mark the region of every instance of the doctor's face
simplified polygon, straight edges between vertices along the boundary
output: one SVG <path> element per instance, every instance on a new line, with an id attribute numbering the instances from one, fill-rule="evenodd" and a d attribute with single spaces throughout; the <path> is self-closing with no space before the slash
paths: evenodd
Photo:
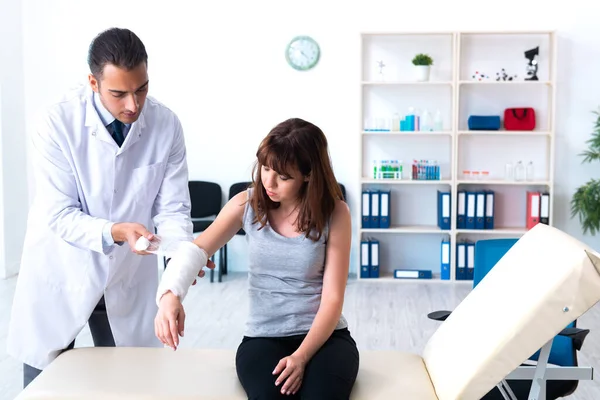
<path id="1" fill-rule="evenodd" d="M 102 76 L 99 80 L 94 76 L 90 74 L 89 79 L 92 89 L 99 93 L 103 106 L 117 119 L 126 124 L 131 124 L 137 120 L 143 108 L 146 99 L 148 88 L 147 64 L 143 63 L 138 66 L 130 70 L 118 67 L 112 64 L 105 65 Z"/>

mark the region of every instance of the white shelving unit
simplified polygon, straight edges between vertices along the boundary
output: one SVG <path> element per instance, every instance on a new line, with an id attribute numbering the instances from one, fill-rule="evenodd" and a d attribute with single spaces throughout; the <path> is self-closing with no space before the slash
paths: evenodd
<path id="1" fill-rule="evenodd" d="M 554 32 L 539 31 L 506 32 L 397 32 L 361 34 L 360 123 L 360 172 L 359 179 L 361 190 L 378 189 L 391 191 L 390 228 L 363 229 L 358 223 L 358 255 L 361 241 L 370 237 L 380 241 L 380 280 L 399 282 L 416 282 L 412 280 L 392 279 L 393 270 L 398 268 L 432 270 L 434 279 L 417 280 L 417 282 L 473 282 L 456 280 L 456 244 L 463 239 L 474 241 L 485 238 L 518 237 L 526 232 L 526 191 L 542 191 L 550 193 L 550 226 L 553 222 L 556 71 L 556 40 Z M 495 191 L 495 229 L 478 230 L 457 228 L 457 193 L 461 190 L 481 190 Z M 536 113 L 536 128 L 532 131 L 468 131 L 467 121 L 470 115 L 500 115 L 503 123 L 504 108 L 533 107 Z M 391 121 L 395 112 L 404 118 L 410 106 L 417 110 L 428 110 L 432 115 L 439 110 L 443 119 L 443 128 L 439 131 L 372 131 L 367 128 L 375 121 Z M 441 181 L 410 180 L 412 160 L 437 160 L 441 169 Z M 401 160 L 404 170 L 402 179 L 373 179 L 373 160 Z M 437 190 L 449 191 L 451 195 L 451 229 L 442 231 L 437 225 Z M 505 164 L 534 161 L 534 180 L 520 181 L 505 180 Z M 429 82 L 416 82 L 411 59 L 418 53 L 430 54 L 434 61 Z M 441 242 L 444 237 L 451 241 L 450 280 L 440 280 Z M 539 45 L 537 81 L 525 81 L 527 61 L 523 52 Z M 489 171 L 489 178 L 476 180 L 463 176 L 466 170 Z M 503 67 L 508 75 L 518 75 L 511 81 L 496 81 L 496 73 L 501 73 Z M 476 71 L 490 75 L 488 80 L 475 80 L 471 77 Z M 360 281 L 374 281 L 360 277 L 360 258 L 354 269 Z M 383 81 L 379 73 L 378 61 L 384 61 Z"/>

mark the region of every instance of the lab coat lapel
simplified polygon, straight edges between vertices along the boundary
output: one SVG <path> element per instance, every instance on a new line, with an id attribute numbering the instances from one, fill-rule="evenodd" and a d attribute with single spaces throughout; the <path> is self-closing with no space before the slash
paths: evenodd
<path id="1" fill-rule="evenodd" d="M 137 121 L 133 123 L 118 153 L 122 153 L 129 149 L 136 142 L 141 139 L 143 129 L 145 125 L 144 120 L 144 112 L 143 109 Z"/>
<path id="2" fill-rule="evenodd" d="M 93 92 L 90 87 L 86 90 L 85 103 L 85 127 L 87 130 L 86 134 L 89 134 L 96 139 L 106 142 L 116 147 L 118 147 L 116 143 L 102 122 L 93 104 Z"/>

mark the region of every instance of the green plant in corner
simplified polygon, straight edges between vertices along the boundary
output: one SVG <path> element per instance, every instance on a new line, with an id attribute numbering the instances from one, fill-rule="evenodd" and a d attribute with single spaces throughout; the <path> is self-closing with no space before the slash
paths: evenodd
<path id="1" fill-rule="evenodd" d="M 572 218 L 578 216 L 583 229 L 583 234 L 590 232 L 593 236 L 600 231 L 600 179 L 591 179 L 585 184 L 577 189 L 571 200 L 571 214 Z M 595 161 L 600 161 L 600 112 L 596 111 L 592 113 L 597 115 L 594 131 L 591 138 L 585 142 L 589 145 L 587 150 L 579 155 L 584 157 L 582 163 L 587 163 Z"/>
<path id="2" fill-rule="evenodd" d="M 416 66 L 424 66 L 433 65 L 433 60 L 429 55 L 420 53 L 422 54 L 418 54 L 413 58 L 412 63 Z"/>

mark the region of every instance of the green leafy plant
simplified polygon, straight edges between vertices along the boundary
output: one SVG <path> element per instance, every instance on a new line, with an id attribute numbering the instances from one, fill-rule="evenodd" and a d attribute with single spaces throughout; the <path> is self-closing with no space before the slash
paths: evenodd
<path id="1" fill-rule="evenodd" d="M 600 179 L 591 179 L 585 184 L 577 189 L 571 200 L 571 218 L 578 217 L 583 229 L 584 234 L 590 232 L 593 236 L 600 231 Z M 584 157 L 582 163 L 589 163 L 595 161 L 600 161 L 600 112 L 596 111 L 592 113 L 597 115 L 593 133 L 591 138 L 585 142 L 589 145 L 587 150 L 579 155 Z"/>
<path id="2" fill-rule="evenodd" d="M 433 60 L 429 55 L 420 53 L 422 54 L 418 54 L 413 58 L 412 63 L 417 66 L 424 66 L 433 65 Z"/>

